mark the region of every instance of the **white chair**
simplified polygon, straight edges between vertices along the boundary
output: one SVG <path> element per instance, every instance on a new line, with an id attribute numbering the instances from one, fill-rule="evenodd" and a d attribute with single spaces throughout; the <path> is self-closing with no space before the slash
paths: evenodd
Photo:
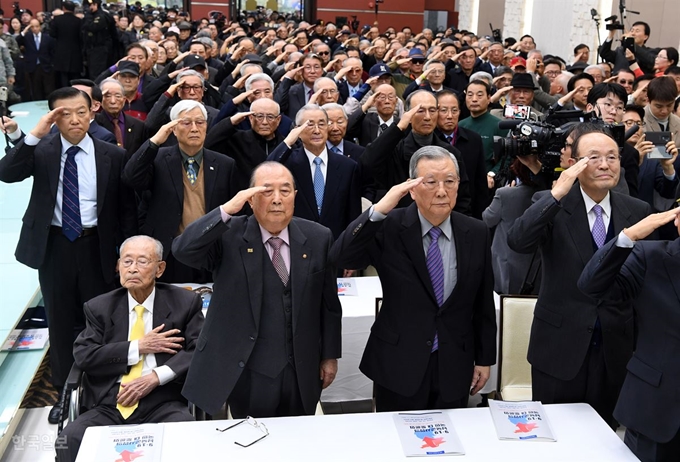
<path id="1" fill-rule="evenodd" d="M 536 302 L 536 296 L 514 296 L 502 295 L 501 300 L 498 377 L 498 383 L 497 387 L 499 398 L 505 401 L 523 401 L 532 399 L 531 367 L 527 359 L 527 354 L 534 309 Z"/>

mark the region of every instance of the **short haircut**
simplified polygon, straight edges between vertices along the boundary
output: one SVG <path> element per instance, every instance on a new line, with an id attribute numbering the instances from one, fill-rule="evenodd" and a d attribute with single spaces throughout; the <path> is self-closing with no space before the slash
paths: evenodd
<path id="1" fill-rule="evenodd" d="M 633 79 L 635 79 L 635 75 L 634 72 L 629 69 L 625 68 L 621 69 L 619 69 L 617 73 L 613 75 L 615 75 L 617 77 L 621 74 L 623 73 L 628 74 L 633 76 Z"/>
<path id="2" fill-rule="evenodd" d="M 436 64 L 440 64 L 444 66 L 446 65 L 441 61 L 437 60 L 431 60 L 427 62 L 426 62 L 423 68 L 423 70 L 427 70 L 429 67 L 430 66 Z"/>
<path id="3" fill-rule="evenodd" d="M 435 95 L 431 92 L 427 90 L 421 89 L 419 89 L 409 95 L 406 99 L 404 103 L 404 110 L 408 112 L 411 108 L 411 102 L 415 95 L 423 94 L 427 94 L 432 96 L 435 100 L 435 105 L 436 103 L 436 99 Z"/>
<path id="4" fill-rule="evenodd" d="M 576 56 L 579 52 L 580 50 L 585 49 L 586 49 L 590 50 L 589 46 L 583 43 L 581 43 L 574 48 L 574 55 Z"/>
<path id="5" fill-rule="evenodd" d="M 594 79 L 591 75 L 584 72 L 583 73 L 576 75 L 573 76 L 569 81 L 567 87 L 567 91 L 570 92 L 576 88 L 576 83 L 580 80 L 589 80 L 591 84 L 595 85 L 595 83 Z"/>
<path id="6" fill-rule="evenodd" d="M 304 114 L 309 111 L 322 111 L 327 121 L 328 121 L 328 116 L 326 112 L 323 108 L 316 104 L 307 104 L 299 109 L 295 117 L 295 122 L 298 127 L 303 123 L 304 119 Z"/>
<path id="7" fill-rule="evenodd" d="M 562 61 L 559 60 L 559 59 L 552 57 L 551 58 L 545 59 L 544 62 L 543 62 L 546 67 L 549 65 L 557 65 L 561 70 L 562 66 Z"/>
<path id="8" fill-rule="evenodd" d="M 185 112 L 190 111 L 196 108 L 200 109 L 206 121 L 208 116 L 204 105 L 198 101 L 188 100 L 181 100 L 172 107 L 170 114 L 170 119 L 173 121 L 179 119 L 180 115 Z"/>
<path id="9" fill-rule="evenodd" d="M 259 71 L 254 73 L 262 73 L 262 66 L 256 63 L 245 63 L 241 68 L 239 72 L 240 76 L 243 77 L 247 72 L 249 68 L 256 67 L 260 70 Z"/>
<path id="10" fill-rule="evenodd" d="M 255 177 L 257 172 L 262 168 L 273 167 L 282 168 L 286 170 L 292 179 L 294 188 L 296 189 L 295 180 L 293 175 L 287 167 L 283 164 L 279 162 L 275 161 L 264 161 L 256 166 L 253 170 L 251 174 L 249 183 L 249 187 L 255 187 Z"/>
<path id="11" fill-rule="evenodd" d="M 647 87 L 647 94 L 650 102 L 652 101 L 656 101 L 664 103 L 668 103 L 674 101 L 678 93 L 677 86 L 673 78 L 662 76 L 653 79 Z"/>
<path id="12" fill-rule="evenodd" d="M 494 71 L 494 75 L 492 76 L 497 77 L 508 73 L 510 74 L 514 74 L 514 72 L 510 67 L 506 66 L 498 66 Z"/>
<path id="13" fill-rule="evenodd" d="M 264 73 L 260 72 L 261 73 L 256 73 L 249 76 L 245 83 L 245 90 L 250 91 L 252 87 L 252 84 L 258 81 L 267 81 L 273 91 L 274 87 L 274 83 L 270 76 Z"/>
<path id="14" fill-rule="evenodd" d="M 482 80 L 471 80 L 466 87 L 465 92 L 467 92 L 467 91 L 471 85 L 478 85 L 483 86 L 488 97 L 489 94 L 490 96 L 491 90 L 491 86 L 486 82 Z"/>
<path id="15" fill-rule="evenodd" d="M 154 245 L 155 255 L 158 260 L 161 261 L 163 260 L 163 252 L 164 252 L 162 243 L 156 239 L 150 236 L 146 235 L 136 235 L 130 237 L 123 241 L 119 249 L 121 257 L 123 254 L 123 250 L 126 245 L 133 242 L 141 240 L 145 240 L 152 241 Z"/>
<path id="16" fill-rule="evenodd" d="M 434 94 L 436 98 L 438 103 L 443 98 L 449 96 L 454 96 L 456 99 L 460 107 L 461 104 L 459 96 L 453 91 L 444 89 Z"/>
<path id="17" fill-rule="evenodd" d="M 192 69 L 188 69 L 183 71 L 178 74 L 176 78 L 176 82 L 178 83 L 182 80 L 181 79 L 188 76 L 192 76 L 199 77 L 201 81 L 203 86 L 205 86 L 205 79 L 203 75 L 196 71 Z"/>
<path id="18" fill-rule="evenodd" d="M 327 103 L 320 107 L 326 112 L 327 114 L 329 110 L 341 110 L 346 120 L 348 119 L 348 116 L 346 111 L 342 105 L 335 103 Z"/>
<path id="19" fill-rule="evenodd" d="M 615 83 L 600 83 L 593 86 L 593 87 L 588 94 L 587 99 L 587 104 L 595 105 L 598 99 L 600 99 L 612 94 L 624 104 L 627 102 L 627 93 L 622 85 Z"/>
<path id="20" fill-rule="evenodd" d="M 89 79 L 74 79 L 69 82 L 70 86 L 80 85 L 81 86 L 85 86 L 91 88 L 91 98 L 96 101 L 101 103 L 103 96 L 99 86 L 97 86 L 95 82 Z"/>
<path id="21" fill-rule="evenodd" d="M 143 51 L 146 60 L 147 58 L 148 60 L 148 51 L 149 51 L 147 47 L 138 42 L 136 42 L 127 46 L 125 50 L 125 54 L 127 55 L 130 50 L 135 49 L 139 49 Z"/>
<path id="22" fill-rule="evenodd" d="M 194 40 L 190 43 L 189 48 L 194 45 L 199 45 L 203 47 L 206 53 L 209 51 L 210 47 L 207 46 L 207 44 L 200 40 Z"/>
<path id="23" fill-rule="evenodd" d="M 429 145 L 431 146 L 426 146 L 419 149 L 411 156 L 409 163 L 409 177 L 413 179 L 417 178 L 417 165 L 421 159 L 435 160 L 444 159 L 449 159 L 453 161 L 455 168 L 457 177 L 460 178 L 460 173 L 458 161 L 454 155 L 443 147 Z"/>
<path id="24" fill-rule="evenodd" d="M 649 37 L 651 34 L 651 29 L 648 23 L 647 23 L 643 21 L 637 21 L 632 24 L 631 28 L 636 26 L 641 25 L 644 27 L 644 33 Z"/>
<path id="25" fill-rule="evenodd" d="M 59 106 L 54 105 L 58 100 L 73 99 L 79 97 L 83 97 L 86 101 L 88 109 L 92 106 L 92 100 L 88 94 L 80 90 L 73 87 L 64 87 L 53 91 L 48 97 L 48 106 L 50 110 L 52 110 Z"/>
<path id="26" fill-rule="evenodd" d="M 126 93 L 122 84 L 119 80 L 115 79 L 109 77 L 100 82 L 99 86 L 100 92 L 103 87 L 103 86 L 110 83 L 115 83 L 120 89 L 122 94 Z"/>
<path id="27" fill-rule="evenodd" d="M 323 61 L 320 56 L 319 56 L 315 54 L 310 54 L 305 56 L 302 58 L 302 62 L 304 65 L 304 62 L 308 60 L 313 59 L 319 62 L 319 63 L 323 68 Z"/>
<path id="28" fill-rule="evenodd" d="M 635 82 L 634 82 L 633 87 L 634 91 L 638 87 L 639 83 L 646 81 L 650 81 L 654 79 L 654 75 L 650 74 L 644 74 L 640 76 L 635 78 Z"/>
<path id="29" fill-rule="evenodd" d="M 478 80 L 482 80 L 487 82 L 489 86 L 493 86 L 493 77 L 488 73 L 484 71 L 480 71 L 473 73 L 470 77 L 470 81 Z"/>
<path id="30" fill-rule="evenodd" d="M 604 74 L 604 72 L 602 68 L 598 65 L 596 64 L 592 64 L 594 65 L 589 65 L 584 69 L 584 73 L 586 73 L 589 71 L 594 69 L 599 71 L 602 74 Z"/>
<path id="31" fill-rule="evenodd" d="M 272 104 L 273 104 L 276 109 L 276 114 L 280 116 L 280 106 L 275 100 L 267 98 L 261 98 L 256 100 L 254 100 L 251 104 L 250 109 L 252 112 L 252 106 L 255 105 L 259 105 L 265 102 Z"/>
<path id="32" fill-rule="evenodd" d="M 534 38 L 530 35 L 528 34 L 524 34 L 526 35 L 521 36 L 519 40 L 521 41 L 525 38 L 531 38 L 531 39 L 534 44 L 535 42 Z"/>
<path id="33" fill-rule="evenodd" d="M 601 133 L 606 135 L 616 143 L 614 138 L 612 135 L 610 130 L 601 124 L 588 122 L 577 124 L 570 134 L 573 141 L 572 148 L 572 158 L 579 158 L 579 151 L 580 139 L 585 135 L 592 133 Z"/>
<path id="34" fill-rule="evenodd" d="M 317 92 L 319 88 L 319 84 L 328 81 L 333 83 L 337 91 L 337 85 L 335 81 L 334 80 L 327 77 L 320 77 L 314 82 L 313 87 L 313 92 Z"/>
<path id="35" fill-rule="evenodd" d="M 675 65 L 675 66 L 668 67 L 664 73 L 664 75 L 680 75 L 680 66 Z"/>
<path id="36" fill-rule="evenodd" d="M 645 112 L 644 107 L 638 105 L 632 104 L 630 104 L 625 106 L 624 113 L 630 112 L 634 112 L 637 113 L 640 118 L 641 121 L 643 121 L 645 116 Z"/>

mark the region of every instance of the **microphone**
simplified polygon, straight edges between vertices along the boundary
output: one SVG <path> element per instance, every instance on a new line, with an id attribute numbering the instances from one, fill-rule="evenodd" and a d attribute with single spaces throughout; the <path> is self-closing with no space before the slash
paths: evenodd
<path id="1" fill-rule="evenodd" d="M 612 16 L 605 18 L 604 21 L 607 22 L 614 20 L 614 21 L 618 19 L 617 15 L 612 15 Z"/>
<path id="2" fill-rule="evenodd" d="M 633 126 L 625 132 L 624 139 L 625 140 L 627 141 L 629 139 L 634 135 L 640 130 L 640 126 L 636 125 Z"/>
<path id="3" fill-rule="evenodd" d="M 506 119 L 508 120 L 503 120 L 499 121 L 498 125 L 499 129 L 506 130 L 511 130 L 515 128 L 521 123 L 525 120 L 510 119 Z"/>

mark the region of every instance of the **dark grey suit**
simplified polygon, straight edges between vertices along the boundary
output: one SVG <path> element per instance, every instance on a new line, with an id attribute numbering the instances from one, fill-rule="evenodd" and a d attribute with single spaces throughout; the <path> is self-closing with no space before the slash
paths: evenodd
<path id="1" fill-rule="evenodd" d="M 297 83 L 293 80 L 284 77 L 279 83 L 275 95 L 275 100 L 280 106 L 280 112 L 288 116 L 290 119 L 295 120 L 295 117 L 300 108 L 306 104 L 305 88 L 303 83 Z"/>
<path id="2" fill-rule="evenodd" d="M 138 407 L 126 421 L 116 409 L 116 398 L 120 385 L 118 381 L 122 375 L 129 373 L 131 367 L 128 363 L 129 340 L 129 306 L 127 289 L 121 288 L 95 298 L 84 304 L 84 310 L 87 322 L 86 328 L 78 337 L 74 345 L 74 355 L 76 363 L 85 374 L 83 381 L 84 394 L 83 401 L 88 410 L 64 428 L 61 436 L 66 437 L 67 449 L 60 452 L 59 456 L 74 460 L 86 429 L 91 426 L 150 423 L 193 420 L 180 391 L 204 321 L 201 297 L 194 292 L 161 283 L 157 283 L 153 311 L 152 328 L 165 324 L 163 332 L 178 328 L 185 339 L 183 348 L 174 355 L 166 354 L 155 354 L 157 366 L 167 365 L 176 375 L 175 379 L 156 388 L 139 401 Z"/>
<path id="3" fill-rule="evenodd" d="M 597 248 L 593 240 L 580 186 L 576 183 L 559 204 L 549 191 L 537 193 L 534 204 L 514 223 L 508 234 L 509 249 L 522 253 L 531 253 L 540 248 L 543 277 L 534 314 L 527 360 L 532 364 L 533 398 L 547 403 L 580 401 L 590 403 L 606 421 L 611 423 L 613 407 L 625 374 L 625 366 L 632 354 L 634 346 L 634 320 L 631 304 L 613 306 L 605 302 L 599 302 L 581 293 L 576 286 L 579 275 Z M 649 205 L 636 199 L 611 191 L 611 216 L 609 236 L 613 236 L 648 215 L 650 211 Z M 567 392 L 558 386 L 543 387 L 546 375 L 556 383 L 568 384 L 573 380 L 581 380 L 595 349 L 598 358 L 603 358 L 603 379 L 606 383 L 592 384 L 601 386 L 603 393 L 588 394 L 588 386 L 579 389 L 575 386 Z M 586 374 L 585 380 L 594 378 Z"/>
<path id="4" fill-rule="evenodd" d="M 268 258 L 256 217 L 235 216 L 224 222 L 218 207 L 193 223 L 174 241 L 172 251 L 178 260 L 188 265 L 213 271 L 215 286 L 204 328 L 200 336 L 183 392 L 185 397 L 210 414 L 216 413 L 231 396 L 237 382 L 248 366 L 257 345 L 266 343 L 267 339 L 260 337 L 261 314 L 263 310 L 264 257 Z M 341 307 L 338 298 L 334 267 L 328 257 L 333 239 L 328 229 L 316 223 L 294 217 L 289 225 L 291 266 L 288 287 L 292 297 L 292 327 L 295 371 L 305 414 L 313 414 L 321 392 L 319 369 L 321 360 L 341 357 Z M 272 344 L 271 349 L 284 347 Z"/>

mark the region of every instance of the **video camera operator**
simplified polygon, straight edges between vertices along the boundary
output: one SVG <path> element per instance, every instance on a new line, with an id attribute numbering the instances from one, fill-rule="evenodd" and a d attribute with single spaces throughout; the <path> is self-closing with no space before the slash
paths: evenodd
<path id="1" fill-rule="evenodd" d="M 612 51 L 612 44 L 618 30 L 623 30 L 623 26 L 617 22 L 617 17 L 613 16 L 613 24 L 608 24 L 607 28 L 609 31 L 608 36 L 602 44 L 600 51 L 600 56 L 606 61 L 614 63 L 614 70 L 625 69 L 629 67 L 628 60 L 626 57 L 626 48 L 630 49 L 633 53 L 637 62 L 642 70 L 646 74 L 653 74 L 654 70 L 655 58 L 659 50 L 650 48 L 645 45 L 651 33 L 651 28 L 646 22 L 640 21 L 633 23 L 630 31 L 621 35 L 621 46 Z"/>

